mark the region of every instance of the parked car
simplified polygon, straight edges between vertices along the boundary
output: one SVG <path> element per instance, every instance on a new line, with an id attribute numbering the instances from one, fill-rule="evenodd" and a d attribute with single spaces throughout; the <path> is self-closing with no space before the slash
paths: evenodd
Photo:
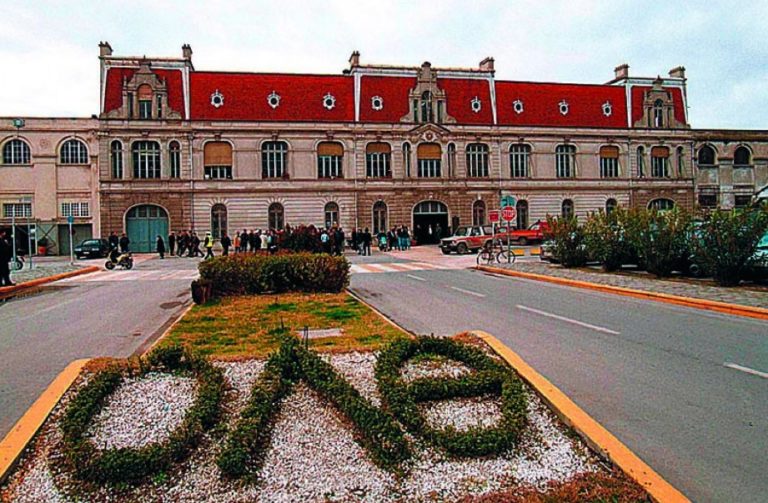
<path id="1" fill-rule="evenodd" d="M 440 244 L 440 248 L 443 254 L 449 254 L 453 252 L 460 254 L 464 254 L 473 251 L 477 251 L 493 238 L 493 231 L 491 226 L 462 226 L 457 229 L 453 236 L 441 240 Z"/>
<path id="2" fill-rule="evenodd" d="M 752 257 L 752 264 L 750 272 L 751 277 L 758 280 L 768 280 L 768 233 L 765 233 L 758 244 L 756 251 Z"/>
<path id="3" fill-rule="evenodd" d="M 540 249 L 540 253 L 539 257 L 541 261 L 547 261 L 551 263 L 558 263 L 553 254 L 554 244 L 554 240 L 546 240 L 541 243 Z"/>
<path id="4" fill-rule="evenodd" d="M 107 257 L 109 250 L 109 242 L 105 239 L 86 239 L 78 244 L 74 249 L 74 253 L 78 259 L 82 259 L 83 257 L 94 258 L 98 258 Z"/>

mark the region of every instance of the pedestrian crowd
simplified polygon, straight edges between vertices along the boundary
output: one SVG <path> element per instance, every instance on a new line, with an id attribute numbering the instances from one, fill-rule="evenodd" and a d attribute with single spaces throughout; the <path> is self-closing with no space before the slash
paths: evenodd
<path id="1" fill-rule="evenodd" d="M 395 250 L 400 251 L 405 251 L 410 249 L 412 236 L 406 225 L 402 225 L 398 227 L 393 227 L 388 231 L 383 229 L 378 232 L 375 237 L 377 245 L 380 251 L 386 252 Z M 363 229 L 357 229 L 352 232 L 351 243 L 352 249 L 356 251 L 361 255 L 371 255 L 371 245 L 374 237 L 367 227 Z"/>

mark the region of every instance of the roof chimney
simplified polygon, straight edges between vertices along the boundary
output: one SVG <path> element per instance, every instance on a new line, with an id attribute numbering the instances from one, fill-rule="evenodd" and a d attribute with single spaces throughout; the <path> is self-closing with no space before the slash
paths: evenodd
<path id="1" fill-rule="evenodd" d="M 188 44 L 183 44 L 182 47 L 182 51 L 183 59 L 187 60 L 191 60 L 192 54 L 193 52 L 190 45 Z"/>
<path id="2" fill-rule="evenodd" d="M 349 59 L 350 67 L 353 68 L 360 66 L 360 55 L 359 51 L 355 50 L 356 51 L 353 51 Z"/>
<path id="3" fill-rule="evenodd" d="M 495 71 L 494 66 L 494 58 L 492 57 L 487 57 L 481 61 L 479 65 L 479 69 L 482 71 L 485 71 L 493 73 Z"/>
<path id="4" fill-rule="evenodd" d="M 685 78 L 685 68 L 682 66 L 677 66 L 669 71 L 669 77 L 674 78 L 686 79 Z"/>
<path id="5" fill-rule="evenodd" d="M 104 41 L 99 43 L 100 55 L 100 57 L 111 56 L 113 52 L 111 45 L 106 41 Z"/>
<path id="6" fill-rule="evenodd" d="M 615 73 L 615 80 L 620 80 L 629 78 L 629 65 L 625 63 L 618 66 L 614 69 Z"/>

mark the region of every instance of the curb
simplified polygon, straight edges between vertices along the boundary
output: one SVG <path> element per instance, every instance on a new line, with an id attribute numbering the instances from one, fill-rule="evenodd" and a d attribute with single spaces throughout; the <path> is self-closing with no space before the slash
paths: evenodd
<path id="1" fill-rule="evenodd" d="M 140 346 L 132 356 L 145 355 L 152 351 L 173 329 L 196 304 L 193 301 L 188 306 L 181 310 L 180 312 L 167 328 L 145 349 Z"/>
<path id="2" fill-rule="evenodd" d="M 471 331 L 484 341 L 519 374 L 524 381 L 529 384 L 560 418 L 583 438 L 588 445 L 608 459 L 648 492 L 654 501 L 663 503 L 672 502 L 689 502 L 690 500 L 657 473 L 624 444 L 584 411 L 549 381 L 530 366 L 516 353 L 491 334 L 478 330 Z"/>
<path id="3" fill-rule="evenodd" d="M 377 309 L 348 288 L 347 287 L 346 293 L 351 297 L 359 302 L 376 314 L 386 322 L 404 334 L 409 337 L 413 337 L 414 334 L 398 324 L 389 318 Z"/>
<path id="4" fill-rule="evenodd" d="M 23 290 L 44 284 L 71 277 L 87 274 L 101 270 L 101 268 L 97 266 L 90 266 L 76 270 L 54 275 L 36 279 L 21 283 L 14 286 L 4 287 L 0 287 L 0 298 L 11 295 Z"/>
<path id="5" fill-rule="evenodd" d="M 562 285 L 604 292 L 667 303 L 728 314 L 764 320 L 768 320 L 768 309 L 688 297 L 646 291 L 600 284 L 545 275 L 484 266 L 476 266 L 477 270 L 503 275 L 547 282 Z"/>
<path id="6" fill-rule="evenodd" d="M 0 442 L 0 483 L 4 483 L 7 477 L 15 466 L 24 450 L 41 427 L 61 398 L 80 374 L 84 367 L 91 359 L 80 359 L 72 362 L 57 376 L 20 419 L 16 423 Z"/>

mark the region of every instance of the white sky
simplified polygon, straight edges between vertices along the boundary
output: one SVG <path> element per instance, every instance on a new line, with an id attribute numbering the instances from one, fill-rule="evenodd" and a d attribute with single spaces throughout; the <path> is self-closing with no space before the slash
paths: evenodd
<path id="1" fill-rule="evenodd" d="M 415 66 L 426 60 L 437 66 L 476 66 L 486 55 L 495 57 L 497 79 L 592 83 L 604 83 L 612 78 L 615 65 L 629 62 L 631 76 L 666 75 L 669 69 L 684 64 L 689 81 L 689 119 L 694 128 L 768 129 L 768 49 L 764 29 L 768 14 L 768 0 L 733 2 L 608 1 L 588 0 L 550 1 L 451 1 L 336 0 L 320 2 L 286 0 L 256 1 L 86 1 L 0 0 L 0 116 L 89 116 L 98 112 L 98 41 L 108 39 L 117 55 L 180 56 L 182 43 L 192 44 L 194 66 L 200 70 L 226 70 L 340 73 L 353 49 L 361 51 L 361 62 Z"/>

